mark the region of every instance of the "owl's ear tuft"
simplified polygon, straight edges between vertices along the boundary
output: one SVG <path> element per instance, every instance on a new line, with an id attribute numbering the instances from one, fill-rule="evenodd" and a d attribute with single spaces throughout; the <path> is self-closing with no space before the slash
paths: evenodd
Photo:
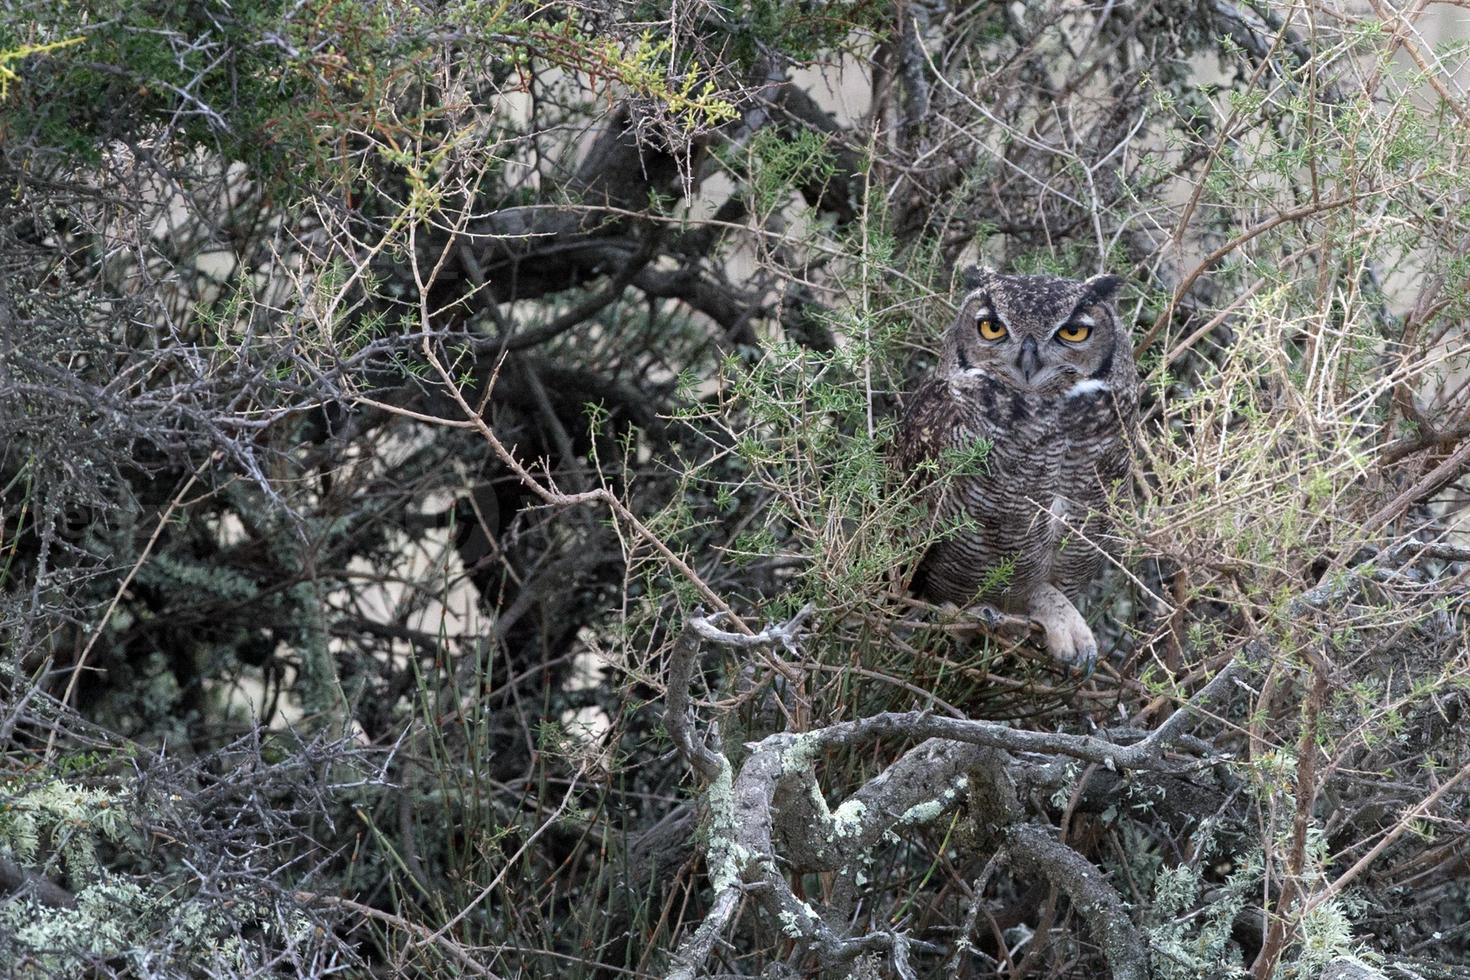
<path id="1" fill-rule="evenodd" d="M 995 275 L 995 270 L 988 266 L 972 265 L 965 268 L 960 275 L 964 291 L 968 293 L 980 288 L 991 278 Z"/>
<path id="2" fill-rule="evenodd" d="M 1087 279 L 1083 284 L 1084 289 L 1082 299 L 1077 306 L 1084 307 L 1108 302 L 1113 299 L 1117 291 L 1123 282 L 1122 277 L 1111 274 L 1100 274 Z"/>

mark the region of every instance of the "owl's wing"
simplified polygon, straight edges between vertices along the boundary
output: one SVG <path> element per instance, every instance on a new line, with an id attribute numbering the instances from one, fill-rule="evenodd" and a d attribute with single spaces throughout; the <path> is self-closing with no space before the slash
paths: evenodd
<path id="1" fill-rule="evenodd" d="M 893 459 L 894 467 L 901 479 L 908 480 L 923 463 L 939 461 L 946 452 L 962 450 L 986 434 L 973 431 L 975 421 L 968 406 L 961 403 L 951 385 L 945 379 L 932 379 L 920 387 L 906 400 Z M 932 475 L 919 478 L 918 485 L 931 492 L 935 481 Z"/>
<path id="2" fill-rule="evenodd" d="M 987 437 L 985 420 L 977 415 L 973 406 L 965 403 L 946 379 L 932 379 L 917 389 L 906 399 L 892 459 L 895 475 L 928 511 L 929 519 L 909 526 L 908 530 L 914 534 L 926 533 L 945 510 L 946 491 L 956 474 L 955 460 Z M 936 546 L 928 548 L 910 574 L 909 587 L 915 594 L 929 596 L 930 564 Z"/>

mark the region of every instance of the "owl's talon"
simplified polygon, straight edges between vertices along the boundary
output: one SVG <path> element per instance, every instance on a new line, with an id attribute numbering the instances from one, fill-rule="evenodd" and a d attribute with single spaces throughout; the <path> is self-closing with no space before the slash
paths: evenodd
<path id="1" fill-rule="evenodd" d="M 1098 647 L 1094 636 L 1088 627 L 1084 638 L 1080 643 L 1078 651 L 1079 657 L 1075 664 L 1081 671 L 1081 681 L 1085 681 L 1091 677 L 1096 667 L 1098 658 Z"/>
<path id="2" fill-rule="evenodd" d="M 1085 682 L 1093 676 L 1097 665 L 1097 652 L 1094 647 L 1081 663 L 1082 672 L 1080 682 Z"/>

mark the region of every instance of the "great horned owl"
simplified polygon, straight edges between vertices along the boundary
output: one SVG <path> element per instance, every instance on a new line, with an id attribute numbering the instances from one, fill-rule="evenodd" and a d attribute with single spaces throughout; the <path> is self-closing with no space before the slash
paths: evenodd
<path id="1" fill-rule="evenodd" d="M 1090 672 L 1097 655 L 1096 638 L 1072 602 L 1099 570 L 1109 529 L 1103 506 L 1112 486 L 1128 474 L 1130 434 L 1137 420 L 1137 373 L 1129 336 L 1113 302 L 1120 278 L 1106 274 L 1082 281 L 1052 277 L 1002 275 L 987 270 L 974 273 L 974 285 L 942 340 L 942 355 L 935 374 L 907 398 L 897 444 L 897 464 L 904 476 L 951 451 L 968 452 L 981 440 L 989 446 L 982 462 L 943 482 L 921 475 L 932 517 L 953 529 L 928 549 L 914 575 L 914 591 L 932 601 L 961 605 L 981 603 L 1029 616 L 1044 627 L 1046 646 L 1054 658 Z"/>

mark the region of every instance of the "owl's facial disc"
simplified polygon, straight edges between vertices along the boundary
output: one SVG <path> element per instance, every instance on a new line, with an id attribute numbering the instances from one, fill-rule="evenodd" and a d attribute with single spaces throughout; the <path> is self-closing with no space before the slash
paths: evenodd
<path id="1" fill-rule="evenodd" d="M 982 378 L 1000 382 L 1011 389 L 1047 397 L 1070 397 L 1106 387 L 1117 343 L 1116 318 L 1109 304 L 1120 280 L 1113 276 L 1100 276 L 1084 281 L 1034 276 L 1007 276 L 988 272 L 966 298 L 960 313 L 945 336 L 942 368 L 958 378 Z"/>

